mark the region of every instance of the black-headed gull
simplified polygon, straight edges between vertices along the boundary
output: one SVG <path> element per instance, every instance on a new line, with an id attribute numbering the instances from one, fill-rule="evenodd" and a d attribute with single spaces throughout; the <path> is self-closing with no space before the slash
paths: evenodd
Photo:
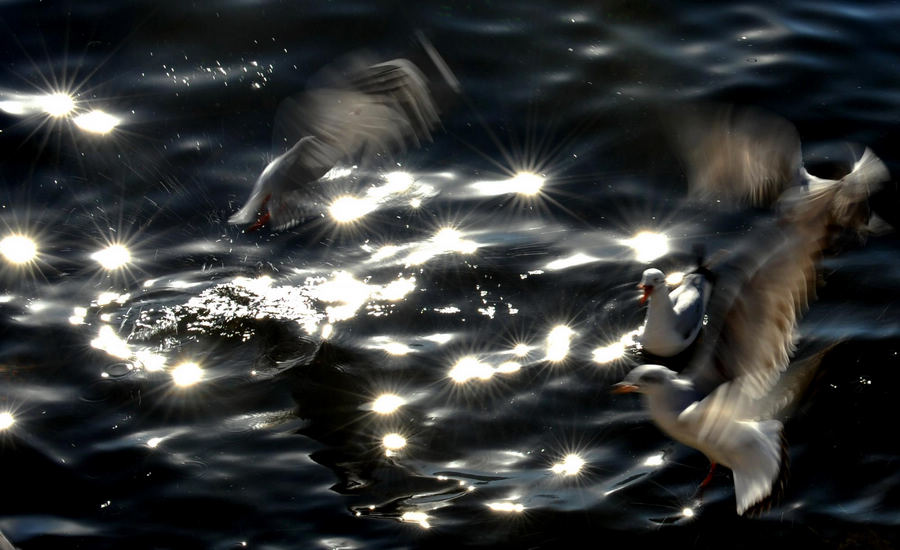
<path id="1" fill-rule="evenodd" d="M 276 229 L 283 229 L 296 223 L 304 216 L 309 200 L 308 186 L 326 174 L 340 161 L 351 162 L 404 149 L 408 144 L 419 145 L 422 141 L 431 139 L 431 130 L 438 122 L 438 114 L 425 78 L 419 69 L 408 59 L 396 59 L 371 65 L 357 62 L 339 74 L 335 71 L 325 74 L 323 87 L 308 92 L 298 99 L 287 99 L 279 108 L 275 123 L 290 139 L 291 147 L 267 165 L 257 180 L 245 205 L 228 219 L 231 224 L 253 224 L 251 230 L 267 224 Z"/>
<path id="2" fill-rule="evenodd" d="M 865 198 L 890 176 L 883 162 L 867 147 L 855 159 L 849 173 L 838 181 L 819 178 L 809 173 L 802 164 L 800 140 L 792 122 L 757 108 L 728 105 L 704 105 L 686 109 L 673 117 L 677 124 L 675 130 L 677 147 L 686 167 L 691 197 L 708 202 L 747 203 L 759 206 L 775 204 L 784 212 L 799 204 L 808 209 L 807 203 L 827 201 L 830 206 L 830 224 L 859 231 L 866 225 L 869 212 Z M 701 330 L 716 268 L 711 272 L 704 267 L 686 276 L 680 286 L 669 292 L 663 273 L 657 269 L 645 270 L 639 287 L 645 290 L 640 303 L 649 302 L 645 322 L 636 340 L 649 353 L 663 357 L 675 356 L 689 347 Z"/>
<path id="3" fill-rule="evenodd" d="M 857 216 L 870 191 L 888 174 L 876 157 L 867 150 L 857 165 L 867 167 L 862 178 L 858 170 L 839 181 L 815 180 L 784 193 L 776 205 L 777 217 L 770 225 L 757 228 L 728 259 L 716 267 L 716 287 L 708 306 L 708 322 L 702 343 L 686 369 L 679 374 L 661 365 L 641 365 L 630 372 L 614 391 L 618 393 L 641 392 L 653 421 L 669 436 L 704 453 L 712 463 L 729 467 L 733 473 L 738 515 L 760 504 L 770 496 L 788 458 L 780 421 L 760 412 L 754 403 L 771 397 L 791 360 L 797 323 L 815 293 L 817 260 L 835 232 L 835 227 L 862 222 Z"/>
<path id="4" fill-rule="evenodd" d="M 668 357 L 681 353 L 693 342 L 702 328 L 705 311 L 712 289 L 711 275 L 708 270 L 701 268 L 684 276 L 679 285 L 670 291 L 664 273 L 658 269 L 651 268 L 644 271 L 638 287 L 644 291 L 640 303 L 649 302 L 644 324 L 637 340 L 645 350 L 654 355 Z"/>

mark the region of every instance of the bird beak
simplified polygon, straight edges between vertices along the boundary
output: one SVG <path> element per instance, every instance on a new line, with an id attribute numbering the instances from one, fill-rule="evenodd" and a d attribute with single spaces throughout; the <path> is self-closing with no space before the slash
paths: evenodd
<path id="1" fill-rule="evenodd" d="M 620 382 L 621 383 L 614 384 L 611 393 L 616 394 L 620 394 L 631 393 L 636 392 L 639 388 L 637 385 Z"/>
<path id="2" fill-rule="evenodd" d="M 645 304 L 653 290 L 653 285 L 649 285 L 639 284 L 638 288 L 643 290 L 643 294 L 640 300 L 640 304 Z"/>

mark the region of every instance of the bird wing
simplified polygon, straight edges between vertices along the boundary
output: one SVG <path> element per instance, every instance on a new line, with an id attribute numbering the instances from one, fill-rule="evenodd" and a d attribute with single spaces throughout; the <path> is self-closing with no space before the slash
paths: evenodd
<path id="1" fill-rule="evenodd" d="M 368 66 L 360 59 L 356 59 L 343 70 L 332 68 L 324 73 L 328 76 L 318 79 L 327 85 L 283 101 L 276 114 L 275 141 L 285 147 L 300 137 L 312 135 L 340 151 L 346 160 L 376 154 L 385 154 L 404 149 L 408 143 L 417 146 L 423 141 L 431 139 L 431 130 L 438 122 L 438 114 L 424 76 L 414 64 L 405 59 L 397 59 Z"/>
<path id="2" fill-rule="evenodd" d="M 821 239 L 798 224 L 777 222 L 754 235 L 753 239 L 745 239 L 743 248 L 735 253 L 729 261 L 717 268 L 719 276 L 708 310 L 708 322 L 701 349 L 684 373 L 700 391 L 709 392 L 724 382 L 740 378 L 742 391 L 759 398 L 769 389 L 787 365 L 793 349 L 794 332 L 799 319 L 814 296 L 816 276 L 816 264 L 822 244 Z"/>
<path id="3" fill-rule="evenodd" d="M 761 206 L 773 203 L 784 189 L 797 182 L 802 163 L 800 140 L 794 125 L 781 117 L 757 108 L 725 104 L 687 106 L 667 116 L 670 135 L 674 141 L 676 152 L 684 164 L 691 196 L 704 200 L 720 200 L 727 203 L 748 204 Z"/>
<path id="4" fill-rule="evenodd" d="M 675 328 L 678 334 L 686 338 L 692 334 L 702 323 L 706 304 L 704 296 L 708 282 L 701 274 L 690 274 L 685 276 L 681 284 L 670 293 L 670 298 L 673 302 L 676 315 Z"/>
<path id="5" fill-rule="evenodd" d="M 736 380 L 721 385 L 708 396 L 686 408 L 678 417 L 678 422 L 694 439 L 695 447 L 703 452 L 714 462 L 721 462 L 733 471 L 737 512 L 741 514 L 761 503 L 770 496 L 787 462 L 787 451 L 782 432 L 782 423 L 777 420 L 743 420 L 741 409 L 754 400 L 746 391 L 742 381 Z"/>
<path id="6" fill-rule="evenodd" d="M 249 197 L 241 209 L 229 218 L 229 223 L 236 224 L 252 223 L 264 208 L 268 210 L 271 216 L 272 225 L 277 229 L 290 225 L 294 221 L 302 217 L 300 212 L 305 210 L 304 205 L 317 198 L 313 189 L 306 185 L 317 180 L 330 170 L 341 157 L 341 151 L 312 136 L 307 136 L 297 142 L 287 151 L 269 163 L 256 181 Z"/>

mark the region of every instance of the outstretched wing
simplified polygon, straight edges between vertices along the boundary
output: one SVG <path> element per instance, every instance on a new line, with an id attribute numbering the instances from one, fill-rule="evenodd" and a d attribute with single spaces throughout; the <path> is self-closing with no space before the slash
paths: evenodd
<path id="1" fill-rule="evenodd" d="M 275 130 L 276 140 L 287 146 L 295 140 L 307 136 L 314 136 L 338 150 L 347 159 L 376 154 L 386 154 L 403 149 L 409 144 L 417 146 L 423 141 L 431 139 L 431 131 L 438 122 L 438 114 L 424 76 L 414 64 L 404 59 L 397 59 L 368 66 L 358 59 L 343 71 L 328 71 L 327 86 L 309 91 L 297 97 L 289 98 L 282 102 L 276 115 Z"/>
<path id="2" fill-rule="evenodd" d="M 800 141 L 794 125 L 781 117 L 757 108 L 725 104 L 687 106 L 668 116 L 670 134 L 675 144 L 676 152 L 684 163 L 691 196 L 705 200 L 720 200 L 727 203 L 766 205 L 773 203 L 783 190 L 797 182 L 802 164 Z"/>
<path id="3" fill-rule="evenodd" d="M 717 283 L 708 310 L 708 323 L 701 347 L 691 366 L 684 372 L 701 392 L 709 392 L 723 382 L 741 377 L 741 388 L 754 398 L 764 395 L 788 364 L 793 348 L 794 332 L 798 322 L 815 293 L 816 265 L 822 245 L 821 238 L 792 223 L 776 223 L 748 239 L 742 248 L 725 264 L 719 266 Z"/>

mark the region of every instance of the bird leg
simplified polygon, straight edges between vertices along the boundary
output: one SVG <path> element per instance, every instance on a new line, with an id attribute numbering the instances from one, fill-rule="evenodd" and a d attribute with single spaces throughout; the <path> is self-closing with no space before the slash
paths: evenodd
<path id="1" fill-rule="evenodd" d="M 717 464 L 716 462 L 711 462 L 709 471 L 707 475 L 701 483 L 698 489 L 698 491 L 702 493 L 706 486 L 711 482 L 714 472 L 716 468 Z"/>

